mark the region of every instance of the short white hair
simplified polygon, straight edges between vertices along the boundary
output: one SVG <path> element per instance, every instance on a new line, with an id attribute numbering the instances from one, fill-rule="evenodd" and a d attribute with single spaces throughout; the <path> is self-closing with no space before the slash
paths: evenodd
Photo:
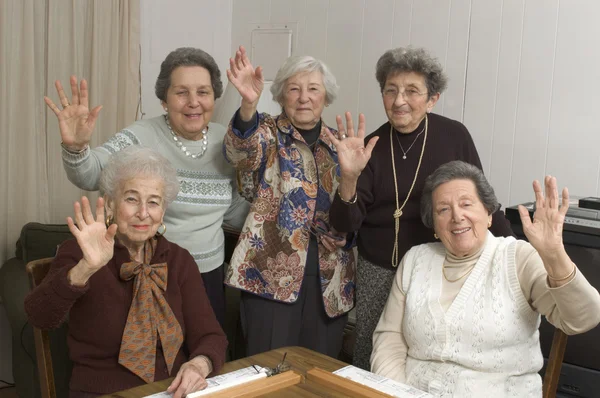
<path id="1" fill-rule="evenodd" d="M 274 100 L 282 105 L 284 98 L 284 91 L 285 85 L 288 79 L 300 73 L 319 71 L 323 77 L 323 82 L 326 92 L 326 104 L 332 104 L 337 96 L 339 88 L 335 77 L 331 72 L 325 63 L 311 56 L 290 56 L 279 69 L 274 80 L 270 90 Z"/>
<path id="2" fill-rule="evenodd" d="M 177 176 L 176 170 L 165 157 L 150 148 L 144 147 L 137 145 L 132 145 L 111 155 L 107 164 L 102 171 L 100 181 L 100 193 L 107 196 L 110 199 L 114 200 L 119 191 L 122 182 L 131 179 L 146 177 L 157 178 L 162 180 L 164 184 L 164 192 L 165 208 L 175 199 L 179 191 L 180 186 Z"/>

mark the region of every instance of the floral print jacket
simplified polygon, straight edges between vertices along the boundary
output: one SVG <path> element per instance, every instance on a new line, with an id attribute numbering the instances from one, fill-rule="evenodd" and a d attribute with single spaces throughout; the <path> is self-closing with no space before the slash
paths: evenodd
<path id="1" fill-rule="evenodd" d="M 259 114 L 257 126 L 247 132 L 239 132 L 230 125 L 224 140 L 224 151 L 226 159 L 237 169 L 242 193 L 252 204 L 225 276 L 225 284 L 273 300 L 292 303 L 297 300 L 303 279 L 310 237 L 309 226 L 314 219 L 321 219 L 328 223 L 328 213 L 339 183 L 339 170 L 336 150 L 325 133 L 326 128 L 335 133 L 322 122 L 320 135 L 312 151 L 284 113 L 274 118 L 265 113 Z M 329 318 L 339 316 L 351 310 L 354 305 L 355 275 L 355 256 L 352 250 L 339 249 L 330 253 L 319 241 L 318 250 L 320 275 L 324 307 Z"/>

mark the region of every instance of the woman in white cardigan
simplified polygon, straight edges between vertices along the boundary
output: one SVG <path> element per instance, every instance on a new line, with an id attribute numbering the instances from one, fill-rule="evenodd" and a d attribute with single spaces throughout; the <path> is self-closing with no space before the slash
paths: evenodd
<path id="1" fill-rule="evenodd" d="M 536 200 L 536 211 L 532 222 L 526 209 L 520 205 L 519 210 L 525 234 L 530 242 L 507 238 L 495 237 L 487 231 L 491 224 L 492 215 L 499 207 L 495 193 L 480 169 L 460 161 L 454 161 L 441 166 L 427 178 L 421 201 L 421 217 L 426 226 L 433 228 L 440 243 L 430 243 L 413 247 L 403 258 L 393 284 L 389 298 L 373 336 L 372 371 L 442 397 L 542 397 L 541 379 L 538 373 L 543 364 L 539 340 L 540 315 L 544 315 L 550 323 L 570 335 L 585 332 L 600 323 L 600 295 L 587 281 L 566 253 L 562 239 L 562 229 L 569 199 L 567 188 L 563 189 L 560 208 L 556 179 L 547 175 L 545 179 L 545 197 L 538 181 L 533 183 Z"/>

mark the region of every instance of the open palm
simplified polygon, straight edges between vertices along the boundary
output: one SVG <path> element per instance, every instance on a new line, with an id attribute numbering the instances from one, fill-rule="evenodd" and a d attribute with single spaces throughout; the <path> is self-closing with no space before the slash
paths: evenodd
<path id="1" fill-rule="evenodd" d="M 67 223 L 71 232 L 75 237 L 83 253 L 83 257 L 88 267 L 89 273 L 94 273 L 108 263 L 113 256 L 114 246 L 114 239 L 117 229 L 117 225 L 113 224 L 107 229 L 104 220 L 104 202 L 103 198 L 98 198 L 96 206 L 96 219 L 94 219 L 91 209 L 89 201 L 86 197 L 81 197 L 81 204 L 76 201 L 74 205 L 76 225 L 71 217 L 67 217 Z"/>
<path id="2" fill-rule="evenodd" d="M 83 149 L 90 142 L 97 118 L 102 107 L 98 106 L 89 111 L 89 97 L 86 79 L 82 80 L 79 88 L 76 76 L 71 76 L 70 81 L 72 96 L 70 103 L 64 91 L 61 83 L 57 80 L 55 84 L 62 110 L 48 97 L 44 97 L 44 101 L 57 117 L 62 141 L 65 146 L 70 149 L 77 150 Z"/>
<path id="3" fill-rule="evenodd" d="M 364 145 L 365 129 L 365 118 L 363 114 L 359 115 L 358 131 L 355 134 L 352 118 L 350 112 L 345 112 L 346 126 L 345 128 L 341 116 L 336 116 L 336 120 L 338 128 L 338 137 L 328 132 L 329 137 L 336 148 L 338 155 L 338 159 L 342 176 L 348 176 L 353 178 L 357 178 L 365 167 L 369 160 L 373 149 L 379 137 L 375 137 L 368 142 L 366 146 Z"/>
<path id="4" fill-rule="evenodd" d="M 526 208 L 520 205 L 519 210 L 524 232 L 527 238 L 532 245 L 540 254 L 549 255 L 560 252 L 564 249 L 562 237 L 564 221 L 569 205 L 569 196 L 567 188 L 564 188 L 562 192 L 562 204 L 559 208 L 559 203 L 557 183 L 555 177 L 546 176 L 544 180 L 545 188 L 545 196 L 544 196 L 541 185 L 537 180 L 533 182 L 533 188 L 536 200 L 534 217 L 532 222 Z"/>
<path id="5" fill-rule="evenodd" d="M 227 71 L 227 76 L 229 80 L 234 86 L 237 89 L 243 100 L 251 104 L 257 103 L 264 87 L 264 79 L 262 73 L 262 69 L 260 66 L 255 69 L 252 65 L 243 46 L 240 46 L 238 51 L 236 51 L 235 59 L 230 59 L 230 67 Z"/>

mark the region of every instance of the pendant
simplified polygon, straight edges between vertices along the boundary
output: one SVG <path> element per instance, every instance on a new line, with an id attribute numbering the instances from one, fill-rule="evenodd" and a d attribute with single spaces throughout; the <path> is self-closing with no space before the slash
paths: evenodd
<path id="1" fill-rule="evenodd" d="M 402 159 L 405 160 L 407 158 L 406 155 L 403 155 Z"/>

